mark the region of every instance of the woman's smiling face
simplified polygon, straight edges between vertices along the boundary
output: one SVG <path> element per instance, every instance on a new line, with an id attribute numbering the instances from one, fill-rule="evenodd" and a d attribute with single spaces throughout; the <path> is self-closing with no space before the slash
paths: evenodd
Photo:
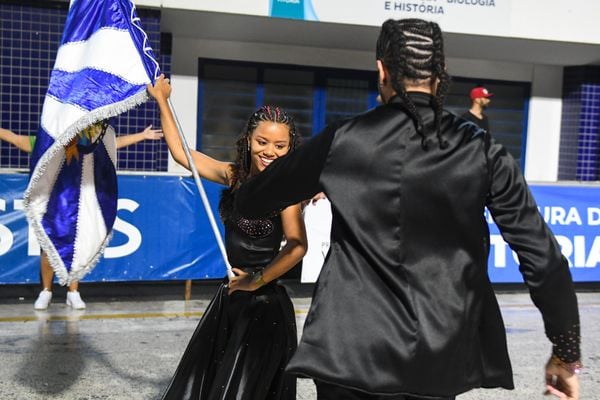
<path id="1" fill-rule="evenodd" d="M 287 154 L 290 149 L 290 134 L 288 125 L 267 121 L 261 121 L 251 135 L 249 139 L 251 159 L 251 175 L 261 172 L 273 161 L 278 158 Z"/>

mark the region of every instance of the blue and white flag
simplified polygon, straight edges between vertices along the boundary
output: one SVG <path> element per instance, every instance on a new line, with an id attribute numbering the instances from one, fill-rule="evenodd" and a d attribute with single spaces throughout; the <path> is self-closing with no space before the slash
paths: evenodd
<path id="1" fill-rule="evenodd" d="M 114 130 L 101 122 L 128 110 L 147 100 L 146 84 L 154 82 L 160 71 L 132 2 L 128 0 L 72 0 L 43 107 L 40 127 L 32 154 L 30 182 L 24 196 L 27 217 L 61 284 L 65 285 L 79 280 L 96 265 L 110 239 L 117 208 L 116 151 Z"/>

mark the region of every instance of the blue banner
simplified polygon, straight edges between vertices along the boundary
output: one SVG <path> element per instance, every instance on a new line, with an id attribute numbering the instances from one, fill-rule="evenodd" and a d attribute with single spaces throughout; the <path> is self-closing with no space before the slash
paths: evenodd
<path id="1" fill-rule="evenodd" d="M 193 180 L 174 176 L 153 176 L 119 175 L 118 213 L 114 228 L 114 236 L 100 263 L 83 281 L 124 281 L 212 279 L 225 277 L 225 267 Z M 600 282 L 600 187 L 582 186 L 535 185 L 531 188 L 540 208 L 540 212 L 555 234 L 564 254 L 569 261 L 574 280 L 580 282 Z M 22 208 L 22 196 L 27 184 L 28 176 L 24 174 L 0 174 L 0 283 L 39 283 L 39 246 L 28 227 Z M 489 274 L 492 282 L 523 282 L 512 251 L 502 239 L 490 216 L 486 212 L 491 234 L 491 248 L 489 260 Z M 205 187 L 215 215 L 222 186 L 205 182 Z"/>
<path id="2" fill-rule="evenodd" d="M 119 193 L 117 218 L 114 225 L 113 237 L 97 267 L 82 280 L 86 282 L 111 281 L 175 280 L 222 278 L 225 274 L 225 266 L 194 182 L 188 178 L 169 176 L 152 176 L 120 175 L 118 179 Z M 0 174 L 0 283 L 39 283 L 40 251 L 33 232 L 29 230 L 22 208 L 22 195 L 29 177 L 24 174 Z M 209 182 L 203 182 L 214 212 L 217 217 L 218 200 L 223 187 Z"/>
<path id="3" fill-rule="evenodd" d="M 578 186 L 552 186 L 532 185 L 530 187 L 543 218 L 550 227 L 561 247 L 563 254 L 569 262 L 574 280 L 580 282 L 600 282 L 600 187 Z M 518 268 L 516 256 L 503 240 L 496 225 L 486 210 L 486 218 L 489 225 L 491 237 L 491 248 L 488 266 L 491 282 L 524 282 Z"/>

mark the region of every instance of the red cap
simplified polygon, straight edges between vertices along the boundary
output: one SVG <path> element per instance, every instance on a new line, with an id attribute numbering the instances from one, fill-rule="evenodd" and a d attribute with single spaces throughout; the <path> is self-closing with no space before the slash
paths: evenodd
<path id="1" fill-rule="evenodd" d="M 493 96 L 493 94 L 489 92 L 486 88 L 482 87 L 476 87 L 471 90 L 470 94 L 470 98 L 473 100 L 479 98 L 488 98 Z"/>

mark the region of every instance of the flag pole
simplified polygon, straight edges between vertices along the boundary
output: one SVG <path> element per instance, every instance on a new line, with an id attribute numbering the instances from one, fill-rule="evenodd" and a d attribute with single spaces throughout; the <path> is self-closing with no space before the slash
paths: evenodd
<path id="1" fill-rule="evenodd" d="M 168 98 L 168 103 L 176 122 L 180 139 L 191 171 L 193 176 L 210 223 L 227 270 L 227 275 L 230 279 L 235 276 L 228 261 L 224 244 L 207 196 L 203 185 L 201 181 L 196 167 L 193 161 L 186 138 L 183 134 L 182 128 L 170 98 Z"/>

